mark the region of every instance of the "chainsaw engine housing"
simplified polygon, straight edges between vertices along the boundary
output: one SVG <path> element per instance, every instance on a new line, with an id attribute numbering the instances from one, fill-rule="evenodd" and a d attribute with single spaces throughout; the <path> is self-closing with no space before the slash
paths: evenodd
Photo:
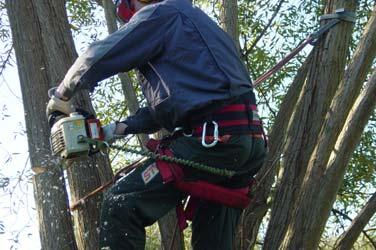
<path id="1" fill-rule="evenodd" d="M 90 150 L 90 145 L 85 142 L 79 142 L 78 138 L 83 136 L 84 137 L 88 136 L 86 128 L 85 117 L 77 113 L 73 113 L 68 117 L 66 117 L 59 120 L 52 126 L 51 130 L 50 143 L 52 151 L 54 155 L 58 155 L 62 158 L 69 159 L 78 157 L 83 156 L 88 154 Z"/>

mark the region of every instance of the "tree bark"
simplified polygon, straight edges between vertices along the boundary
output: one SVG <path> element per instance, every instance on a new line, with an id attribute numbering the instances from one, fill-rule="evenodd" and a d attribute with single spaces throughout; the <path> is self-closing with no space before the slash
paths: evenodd
<path id="1" fill-rule="evenodd" d="M 224 30 L 228 33 L 235 43 L 236 46 L 238 51 L 240 51 L 239 36 L 238 12 L 238 4 L 237 0 L 221 0 L 221 25 Z"/>
<path id="2" fill-rule="evenodd" d="M 43 61 L 44 65 L 42 68 L 47 79 L 45 88 L 43 92 L 33 96 L 42 96 L 45 98 L 36 98 L 43 101 L 42 105 L 29 105 L 36 108 L 36 112 L 43 115 L 38 119 L 38 123 L 43 123 L 46 119 L 44 114 L 48 88 L 58 84 L 74 60 L 77 56 L 75 51 L 72 37 L 70 32 L 65 9 L 65 1 L 61 0 L 55 1 L 42 1 L 31 1 L 32 5 L 32 10 L 35 16 L 36 30 L 29 33 L 38 34 L 38 41 L 31 43 L 25 43 L 34 46 L 40 46 L 39 53 L 43 54 Z M 67 170 L 67 175 L 69 180 L 72 199 L 77 200 L 100 185 L 102 181 L 110 180 L 112 173 L 107 158 L 96 156 L 88 159 L 77 161 Z M 85 208 L 75 213 L 74 215 L 76 239 L 79 249 L 96 249 L 98 246 L 98 227 L 100 207 L 100 197 L 96 197 L 85 204 Z M 94 113 L 87 92 L 81 92 L 75 100 L 76 105 Z M 46 182 L 38 186 L 36 190 L 41 190 L 42 187 L 51 188 L 51 186 Z M 48 236 L 49 239 L 41 239 L 49 241 L 56 241 L 56 236 Z M 48 125 L 43 131 L 45 138 L 49 136 L 48 130 Z M 41 83 L 41 81 L 33 81 L 33 89 Z M 72 230 L 65 230 L 64 234 L 69 234 Z M 62 244 L 52 249 L 56 249 L 67 244 Z M 35 63 L 31 62 L 25 67 L 29 67 Z M 42 221 L 43 225 L 50 222 Z M 50 154 L 48 149 L 45 154 Z M 30 95 L 29 92 L 24 95 Z M 48 148 L 48 139 L 46 139 Z M 32 72 L 36 74 L 39 72 Z"/>
<path id="3" fill-rule="evenodd" d="M 314 249 L 318 241 L 321 234 L 320 230 L 307 229 L 306 225 L 317 220 L 300 221 L 300 224 L 296 224 L 297 229 L 291 230 L 289 222 L 294 219 L 296 211 L 302 211 L 303 204 L 298 201 L 299 194 L 310 156 L 318 139 L 318 134 L 324 121 L 325 115 L 329 109 L 330 103 L 341 80 L 343 75 L 349 45 L 351 37 L 352 23 L 342 22 L 328 32 L 313 51 L 313 59 L 307 77 L 304 81 L 304 86 L 292 118 L 289 122 L 286 144 L 284 151 L 285 158 L 282 163 L 280 174 L 281 178 L 277 183 L 277 190 L 274 201 L 270 221 L 265 239 L 264 249 L 275 249 L 282 246 L 282 242 L 287 240 L 292 235 L 296 236 L 296 242 L 292 243 L 284 244 L 283 247 L 297 249 L 307 247 L 307 249 Z M 350 11 L 355 9 L 356 1 L 340 1 L 328 1 L 326 8 L 326 13 L 332 13 L 336 8 L 344 7 Z M 312 214 L 306 214 L 305 220 L 312 218 Z M 315 207 L 316 203 L 308 203 L 311 208 Z"/>
<path id="4" fill-rule="evenodd" d="M 372 217 L 376 212 L 376 193 L 374 193 L 356 217 L 352 222 L 351 226 L 341 235 L 337 241 L 335 246 L 334 249 L 341 250 L 348 250 L 352 249 L 353 246 L 359 236 Z"/>
<path id="5" fill-rule="evenodd" d="M 37 16 L 35 5 L 32 1 L 22 1 L 6 0 L 6 6 L 12 31 L 14 49 L 15 49 L 22 93 L 29 150 L 31 166 L 35 173 L 33 180 L 34 192 L 39 222 L 39 231 L 42 249 L 77 249 L 73 231 L 72 223 L 67 201 L 67 194 L 62 169 L 56 158 L 50 157 L 49 133 L 45 132 L 50 130 L 45 116 L 45 107 L 48 100 L 47 92 L 51 80 L 46 69 L 46 55 L 44 50 L 39 20 Z"/>
<path id="6" fill-rule="evenodd" d="M 53 1 L 43 0 L 34 1 L 38 15 L 44 48 L 46 55 L 46 70 L 50 76 L 52 85 L 56 85 L 61 81 L 73 62 L 77 56 L 66 13 L 64 0 Z M 99 186 L 112 178 L 112 172 L 107 158 L 99 155 L 73 161 L 71 166 L 67 169 L 67 173 L 72 201 L 76 201 Z M 73 213 L 75 228 L 76 239 L 79 249 L 97 249 L 100 241 L 98 236 L 101 204 L 101 197 L 100 195 L 91 199 L 78 210 Z M 89 96 L 87 91 L 78 92 L 74 100 L 77 106 L 82 108 L 93 114 L 95 113 L 91 104 Z"/>
<path id="7" fill-rule="evenodd" d="M 334 114 L 346 113 L 347 119 L 346 123 L 340 126 L 341 132 L 337 138 L 334 146 L 320 142 L 317 147 L 326 147 L 331 154 L 328 162 L 320 161 L 313 155 L 309 163 L 308 170 L 301 191 L 298 203 L 302 204 L 295 214 L 291 223 L 290 232 L 306 230 L 311 233 L 306 233 L 307 240 L 306 244 L 317 245 L 335 199 L 337 193 L 344 176 L 346 167 L 355 148 L 360 139 L 361 134 L 368 120 L 372 113 L 375 103 L 374 97 L 376 93 L 374 88 L 375 72 L 365 89 L 359 96 L 350 113 L 343 110 L 346 106 L 333 109 Z M 363 83 L 366 76 L 362 79 L 357 77 L 360 76 L 359 70 L 354 74 L 358 76 L 354 78 L 348 78 L 348 74 L 354 68 L 350 65 L 343 84 L 347 88 L 354 84 Z M 302 235 L 292 234 L 288 239 L 289 244 L 296 244 L 298 236 L 300 239 Z M 372 39 L 361 40 L 372 43 L 376 43 L 376 38 L 375 33 L 370 33 Z M 328 124 L 334 119 L 335 115 L 328 117 Z M 308 215 L 312 218 L 319 218 L 315 220 L 305 220 Z M 365 46 L 361 43 L 360 45 L 363 49 L 375 46 Z M 367 56 L 375 58 L 375 53 L 373 56 L 369 50 Z M 348 96 L 342 96 L 347 100 L 352 99 Z M 354 62 L 357 61 L 358 57 L 354 57 Z M 318 138 L 324 138 L 321 133 Z M 304 220 L 304 229 L 301 224 Z M 338 93 L 343 92 L 339 88 Z M 352 83 L 351 79 L 357 80 Z M 366 64 L 361 67 L 367 67 L 367 63 Z M 372 65 L 368 64 L 368 69 Z M 344 91 L 351 95 L 352 93 Z M 335 133 L 333 129 L 331 133 Z M 369 71 L 366 68 L 365 72 Z"/>
<path id="8" fill-rule="evenodd" d="M 307 75 L 310 63 L 312 59 L 312 54 L 308 56 L 306 61 L 298 71 L 282 103 L 273 127 L 268 137 L 268 153 L 263 166 L 256 177 L 258 183 L 252 193 L 252 197 L 253 201 L 250 205 L 244 212 L 241 222 L 242 238 L 237 240 L 238 246 L 234 249 L 242 249 L 247 250 L 253 248 L 256 242 L 259 229 L 262 220 L 271 204 L 267 204 L 267 200 L 270 195 L 271 188 L 282 159 L 282 152 L 285 142 L 285 132 L 288 125 L 286 121 L 291 117 L 293 112 L 305 79 Z"/>

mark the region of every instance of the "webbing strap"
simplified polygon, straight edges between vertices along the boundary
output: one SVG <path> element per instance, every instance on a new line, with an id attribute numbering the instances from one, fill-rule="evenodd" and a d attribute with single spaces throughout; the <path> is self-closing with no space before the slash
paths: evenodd
<path id="1" fill-rule="evenodd" d="M 278 71 L 285 65 L 301 51 L 307 44 L 315 45 L 322 35 L 328 31 L 340 22 L 342 21 L 353 22 L 353 24 L 356 20 L 356 16 L 355 13 L 350 11 L 346 11 L 343 7 L 335 11 L 335 13 L 330 14 L 326 14 L 320 17 L 320 20 L 325 20 L 334 19 L 324 25 L 318 30 L 312 33 L 302 42 L 291 52 L 274 66 L 258 78 L 253 82 L 253 87 L 255 87 L 269 78 Z"/>
<path id="2" fill-rule="evenodd" d="M 335 10 L 335 13 L 329 14 L 325 14 L 320 17 L 320 21 L 330 19 L 338 19 L 343 21 L 352 22 L 354 23 L 356 21 L 356 17 L 355 13 L 351 11 L 347 11 L 343 8 L 342 8 Z"/>

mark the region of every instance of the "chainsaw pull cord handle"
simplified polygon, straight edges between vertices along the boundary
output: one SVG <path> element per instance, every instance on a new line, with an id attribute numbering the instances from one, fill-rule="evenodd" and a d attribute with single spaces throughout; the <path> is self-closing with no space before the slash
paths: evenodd
<path id="1" fill-rule="evenodd" d="M 55 111 L 51 113 L 48 118 L 48 123 L 50 130 L 56 122 L 62 118 L 67 117 L 67 115 L 59 111 Z"/>

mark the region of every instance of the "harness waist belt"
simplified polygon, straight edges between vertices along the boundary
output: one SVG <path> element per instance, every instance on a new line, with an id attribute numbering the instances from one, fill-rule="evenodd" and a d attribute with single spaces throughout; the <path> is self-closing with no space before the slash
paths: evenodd
<path id="1" fill-rule="evenodd" d="M 201 136 L 204 129 L 206 130 L 206 135 L 211 136 L 214 134 L 215 126 L 218 125 L 218 131 L 220 136 L 226 135 L 243 134 L 253 134 L 262 135 L 263 133 L 262 123 L 259 117 L 258 113 L 257 106 L 253 104 L 236 103 L 225 106 L 216 111 L 212 114 L 203 119 L 199 122 L 194 122 L 191 128 L 191 132 L 193 136 Z M 190 129 L 185 129 L 185 133 L 189 133 Z"/>

